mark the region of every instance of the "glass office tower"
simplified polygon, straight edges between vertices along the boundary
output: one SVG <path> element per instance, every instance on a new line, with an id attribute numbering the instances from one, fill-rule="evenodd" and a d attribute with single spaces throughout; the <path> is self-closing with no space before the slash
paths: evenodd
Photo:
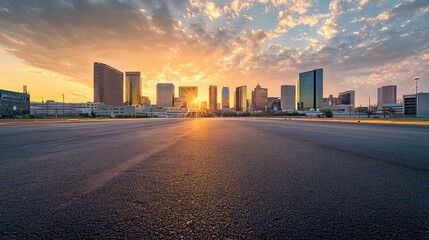
<path id="1" fill-rule="evenodd" d="M 141 98 L 142 84 L 141 73 L 139 72 L 126 72 L 125 75 L 125 93 L 126 105 L 137 105 L 141 103 Z"/>
<path id="2" fill-rule="evenodd" d="M 243 112 L 247 112 L 247 86 L 239 86 L 241 87 L 237 87 L 235 93 L 235 110 L 238 111 Z"/>
<path id="3" fill-rule="evenodd" d="M 159 107 L 173 107 L 175 103 L 174 102 L 175 96 L 174 98 L 175 87 L 173 84 L 169 83 L 158 83 L 156 87 L 156 92 L 157 90 L 156 97 L 156 105 Z"/>
<path id="4" fill-rule="evenodd" d="M 298 110 L 305 110 L 322 108 L 323 104 L 323 69 L 315 69 L 310 71 L 304 72 L 299 74 L 299 79 L 297 82 L 297 106 Z"/>
<path id="5" fill-rule="evenodd" d="M 230 95 L 229 88 L 227 87 L 223 87 L 222 90 L 222 108 L 225 109 L 230 107 Z"/>

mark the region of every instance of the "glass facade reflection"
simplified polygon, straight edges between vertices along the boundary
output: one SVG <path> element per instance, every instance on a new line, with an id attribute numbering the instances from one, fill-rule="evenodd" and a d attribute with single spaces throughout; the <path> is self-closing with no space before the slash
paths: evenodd
<path id="1" fill-rule="evenodd" d="M 323 69 L 315 69 L 315 70 L 304 72 L 299 74 L 299 79 L 297 83 L 297 108 L 300 110 L 304 110 L 322 108 L 323 104 Z"/>
<path id="2" fill-rule="evenodd" d="M 222 90 L 222 108 L 225 109 L 230 107 L 230 95 L 229 88 L 227 87 L 223 87 Z"/>

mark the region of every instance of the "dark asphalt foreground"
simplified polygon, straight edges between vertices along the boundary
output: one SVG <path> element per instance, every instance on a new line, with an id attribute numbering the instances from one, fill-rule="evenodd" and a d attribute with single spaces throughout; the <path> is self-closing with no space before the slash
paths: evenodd
<path id="1" fill-rule="evenodd" d="M 177 119 L 90 123 L 80 123 L 10 126 L 0 126 L 0 236 L 5 239 L 96 238 L 192 238 L 196 239 L 249 238 L 269 238 L 384 239 L 429 239 L 429 126 L 379 125 L 344 123 L 236 119 Z"/>

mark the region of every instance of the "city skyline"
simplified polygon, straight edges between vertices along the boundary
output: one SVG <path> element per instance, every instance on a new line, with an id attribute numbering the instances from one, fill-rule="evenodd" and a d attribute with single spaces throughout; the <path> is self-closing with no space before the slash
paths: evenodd
<path id="1" fill-rule="evenodd" d="M 234 2 L 168 1 L 147 2 L 127 1 L 84 1 L 67 3 L 54 1 L 1 1 L 0 6 L 0 29 L 3 33 L 0 37 L 0 88 L 18 91 L 22 85 L 27 85 L 32 93 L 32 100 L 39 101 L 49 99 L 60 101 L 64 92 L 67 102 L 84 102 L 93 100 L 92 62 L 103 62 L 123 71 L 132 70 L 141 71 L 143 95 L 155 100 L 156 83 L 172 83 L 177 86 L 199 86 L 201 99 L 208 100 L 208 85 L 233 88 L 244 85 L 252 88 L 259 83 L 269 90 L 270 97 L 280 96 L 280 86 L 294 84 L 299 72 L 321 67 L 325 70 L 324 83 L 324 97 L 351 89 L 356 90 L 356 105 L 366 105 L 369 97 L 376 100 L 378 87 L 386 85 L 398 85 L 398 96 L 413 93 L 415 86 L 414 76 L 420 77 L 419 91 L 429 91 L 429 81 L 425 78 L 429 73 L 428 62 L 429 58 L 428 41 L 429 3 L 423 0 L 407 1 L 341 1 L 319 2 L 292 0 L 288 1 L 249 1 L 245 3 Z M 111 15 L 116 16 L 123 21 L 107 21 Z"/>

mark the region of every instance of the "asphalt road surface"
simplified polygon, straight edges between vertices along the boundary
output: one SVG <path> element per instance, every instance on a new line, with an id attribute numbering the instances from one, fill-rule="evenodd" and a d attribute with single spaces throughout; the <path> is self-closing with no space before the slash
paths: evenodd
<path id="1" fill-rule="evenodd" d="M 406 239 L 429 239 L 429 126 L 415 126 L 245 119 L 156 119 L 150 120 L 8 126 L 0 126 L 0 237 L 5 239 L 16 238 L 44 239 L 51 238 L 133 238 L 256 239 L 312 238 L 343 239 L 361 238 Z"/>

